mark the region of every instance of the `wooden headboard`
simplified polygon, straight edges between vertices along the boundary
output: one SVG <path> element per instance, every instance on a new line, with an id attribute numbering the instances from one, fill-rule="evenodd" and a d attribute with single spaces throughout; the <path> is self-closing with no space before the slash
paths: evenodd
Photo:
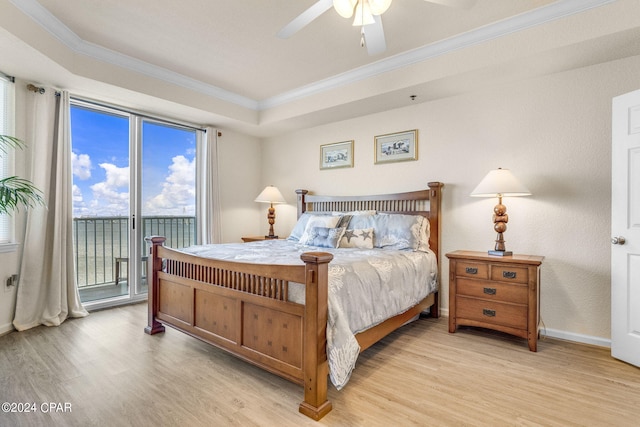
<path id="1" fill-rule="evenodd" d="M 350 196 L 328 196 L 312 195 L 306 190 L 296 190 L 297 196 L 297 214 L 299 218 L 305 212 L 330 212 L 337 211 L 341 212 L 371 210 L 387 213 L 396 213 L 422 215 L 428 218 L 430 223 L 430 247 L 439 257 L 439 249 L 441 190 L 444 184 L 439 182 L 428 182 L 429 189 L 409 192 L 378 195 Z"/>

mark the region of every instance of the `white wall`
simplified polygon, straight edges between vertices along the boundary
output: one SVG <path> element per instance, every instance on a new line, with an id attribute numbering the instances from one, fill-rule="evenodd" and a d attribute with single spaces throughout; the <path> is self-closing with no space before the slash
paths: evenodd
<path id="1" fill-rule="evenodd" d="M 610 240 L 611 97 L 637 89 L 640 57 L 626 59 L 520 82 L 481 88 L 475 92 L 300 131 L 267 139 L 263 147 L 263 170 L 269 170 L 269 178 L 290 200 L 290 206 L 279 205 L 277 227 L 281 234 L 290 231 L 295 222 L 294 188 L 306 188 L 318 194 L 373 194 L 421 189 L 430 181 L 444 181 L 442 232 L 442 253 L 460 249 L 484 251 L 493 247 L 494 234 L 491 216 L 496 200 L 470 198 L 469 194 L 489 170 L 499 167 L 508 168 L 530 188 L 534 196 L 504 199 L 510 218 L 506 234 L 507 248 L 517 253 L 546 256 L 542 269 L 541 318 L 550 334 L 606 345 L 610 337 Z M 412 162 L 374 165 L 373 136 L 408 129 L 419 129 L 419 160 Z M 355 168 L 319 171 L 319 145 L 354 139 Z M 442 261 L 442 305 L 446 314 L 448 305 L 448 265 L 445 257 Z"/>
<path id="2" fill-rule="evenodd" d="M 259 212 L 260 204 L 254 202 L 255 198 L 264 187 L 261 182 L 262 161 L 260 141 L 256 138 L 232 131 L 221 129 L 222 136 L 218 138 L 220 169 L 219 173 L 222 213 L 222 242 L 240 242 L 242 236 L 261 234 Z"/>

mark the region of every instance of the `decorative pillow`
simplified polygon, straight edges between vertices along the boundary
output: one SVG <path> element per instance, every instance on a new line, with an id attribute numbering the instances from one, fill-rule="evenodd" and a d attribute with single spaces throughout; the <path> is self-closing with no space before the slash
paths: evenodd
<path id="1" fill-rule="evenodd" d="M 427 218 L 420 215 L 390 214 L 378 214 L 371 216 L 354 216 L 350 222 L 349 227 L 354 229 L 361 228 L 374 228 L 374 247 L 400 250 L 405 249 L 424 251 L 428 251 L 429 226 Z"/>
<path id="2" fill-rule="evenodd" d="M 430 239 L 430 223 L 427 218 L 421 217 L 424 218 L 422 225 L 420 229 L 419 244 L 417 249 L 418 251 L 427 252 L 430 250 L 429 237 Z"/>
<path id="3" fill-rule="evenodd" d="M 336 228 L 343 227 L 346 229 L 352 217 L 352 215 L 348 214 L 343 214 L 345 215 L 340 215 L 340 219 L 336 225 Z"/>
<path id="4" fill-rule="evenodd" d="M 295 241 L 299 241 L 303 234 L 306 228 L 309 219 L 315 216 L 319 216 L 323 214 L 321 214 L 306 212 L 299 217 L 297 222 L 290 234 L 287 240 Z M 328 216 L 328 213 L 323 215 Z"/>
<path id="5" fill-rule="evenodd" d="M 312 227 L 308 234 L 306 240 L 300 240 L 300 243 L 304 245 L 331 248 L 337 248 L 341 238 L 345 232 L 345 228 L 343 227 L 336 228 L 320 227 Z"/>
<path id="6" fill-rule="evenodd" d="M 303 244 L 308 240 L 309 233 L 313 227 L 319 227 L 336 228 L 337 224 L 342 220 L 342 216 L 322 215 L 311 215 L 308 220 L 304 230 L 299 240 L 300 243 Z"/>
<path id="7" fill-rule="evenodd" d="M 349 248 L 372 249 L 373 247 L 374 231 L 372 227 L 367 229 L 347 229 L 340 240 L 339 245 L 340 248 Z"/>

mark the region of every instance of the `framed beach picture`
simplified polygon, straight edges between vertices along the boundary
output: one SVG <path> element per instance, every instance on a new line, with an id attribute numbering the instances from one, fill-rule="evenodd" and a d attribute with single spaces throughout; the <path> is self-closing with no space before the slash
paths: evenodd
<path id="1" fill-rule="evenodd" d="M 375 164 L 396 162 L 403 161 L 417 160 L 418 156 L 418 129 L 383 135 L 374 137 L 375 151 Z"/>
<path id="2" fill-rule="evenodd" d="M 320 169 L 331 169 L 353 167 L 353 148 L 354 140 L 346 141 L 336 143 L 321 145 L 320 148 Z"/>

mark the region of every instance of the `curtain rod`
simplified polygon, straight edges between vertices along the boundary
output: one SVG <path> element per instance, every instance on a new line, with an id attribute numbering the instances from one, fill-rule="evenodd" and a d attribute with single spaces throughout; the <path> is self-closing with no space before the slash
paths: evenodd
<path id="1" fill-rule="evenodd" d="M 32 84 L 29 84 L 26 86 L 28 90 L 36 93 L 43 94 L 47 91 L 42 87 L 38 87 Z"/>
<path id="2" fill-rule="evenodd" d="M 141 117 L 188 129 L 205 132 L 206 130 L 204 127 L 195 125 L 193 124 L 159 116 L 155 116 L 150 114 L 123 107 L 102 102 L 75 96 L 71 96 L 71 100 L 81 104 L 92 105 L 117 111 L 128 114 L 134 114 Z"/>

